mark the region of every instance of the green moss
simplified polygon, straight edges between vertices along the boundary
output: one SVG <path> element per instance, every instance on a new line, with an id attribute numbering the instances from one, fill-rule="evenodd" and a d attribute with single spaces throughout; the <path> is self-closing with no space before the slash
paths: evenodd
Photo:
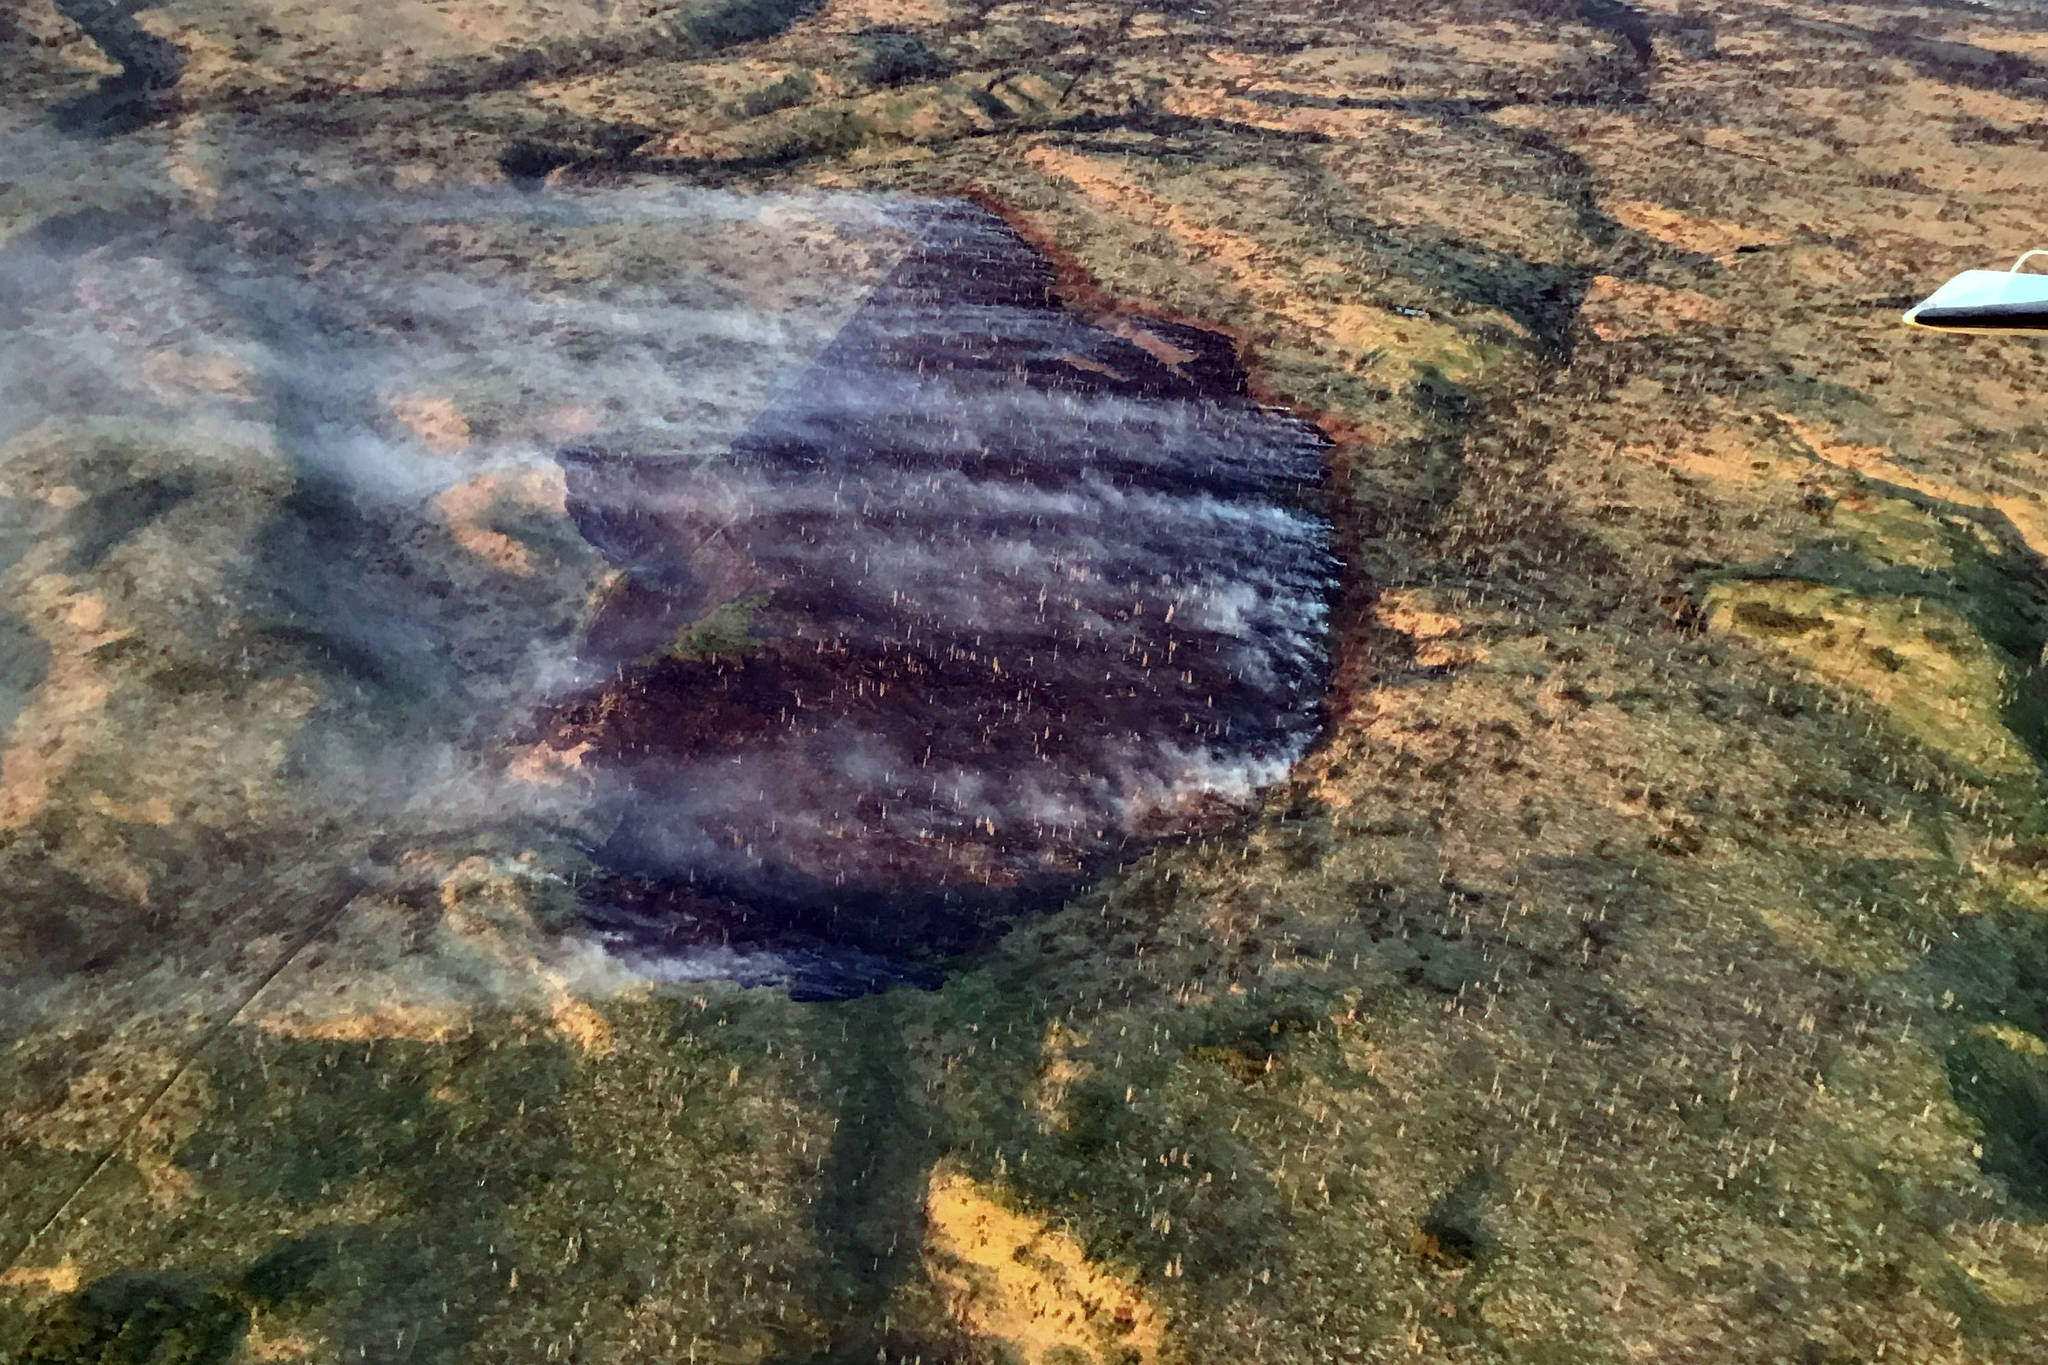
<path id="1" fill-rule="evenodd" d="M 874 85 L 885 87 L 941 78 L 951 66 L 918 35 L 890 30 L 872 30 L 857 37 L 864 50 L 859 67 L 862 78 Z"/>
<path id="2" fill-rule="evenodd" d="M 94 1168 L 97 1154 L 40 1146 L 17 1139 L 0 1139 L 0 1226 L 0 1246 L 19 1247 L 27 1244 L 32 1234 Z M 0 1080 L 15 1080 L 0 1071 Z"/>
<path id="3" fill-rule="evenodd" d="M 1220 1067 L 1241 1084 L 1251 1085 L 1267 1077 L 1280 1062 L 1291 1041 L 1316 1030 L 1315 1011 L 1299 1002 L 1289 1002 L 1271 1014 L 1244 1019 L 1226 1017 L 1213 1022 L 1204 1041 L 1188 1049 L 1190 1059 Z"/>
<path id="4" fill-rule="evenodd" d="M 823 0 L 730 0 L 707 13 L 691 17 L 684 21 L 684 29 L 689 39 L 707 50 L 761 41 L 774 35 L 821 7 Z"/>
<path id="5" fill-rule="evenodd" d="M 304 1206 L 337 1196 L 366 1175 L 420 1168 L 449 1134 L 451 1123 L 445 1106 L 428 1097 L 429 1083 L 421 1059 L 406 1056 L 418 1045 L 382 1043 L 366 1047 L 322 1048 L 311 1065 L 287 1065 L 277 1080 L 296 1075 L 303 1081 L 292 1105 L 280 1116 L 289 1126 L 286 1133 L 227 1124 L 210 1125 L 180 1153 L 180 1161 L 200 1178 L 216 1182 L 225 1162 L 239 1188 Z M 223 1063 L 216 1081 L 237 1096 L 278 1093 L 232 1063 Z"/>
<path id="6" fill-rule="evenodd" d="M 1827 624 L 1826 618 L 1818 615 L 1803 615 L 1787 611 L 1766 602 L 1744 601 L 1736 606 L 1733 613 L 1735 621 L 1743 627 L 1769 635 L 1798 635 L 1822 628 Z"/>
<path id="7" fill-rule="evenodd" d="M 816 93 L 816 83 L 808 71 L 792 71 L 773 83 L 750 92 L 730 106 L 731 111 L 745 118 L 756 118 L 804 103 Z"/>
<path id="8" fill-rule="evenodd" d="M 683 628 L 656 653 L 655 657 L 697 662 L 709 658 L 742 656 L 752 651 L 760 643 L 751 635 L 751 625 L 758 612 L 770 600 L 770 594 L 763 592 L 720 604 Z"/>
<path id="9" fill-rule="evenodd" d="M 1717 582 L 1706 594 L 1707 618 L 1719 628 L 1748 637 L 1797 661 L 1821 681 L 1860 692 L 1885 709 L 1903 734 L 1960 762 L 1980 778 L 2032 780 L 2037 725 L 2014 710 L 2021 686 L 2031 692 L 2031 676 L 2017 658 L 1981 631 L 1976 619 L 1944 595 L 1893 595 L 1811 578 L 1774 577 Z"/>

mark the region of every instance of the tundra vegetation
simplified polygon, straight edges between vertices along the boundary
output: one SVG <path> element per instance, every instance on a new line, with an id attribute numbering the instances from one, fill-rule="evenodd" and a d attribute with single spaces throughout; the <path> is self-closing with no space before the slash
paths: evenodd
<path id="1" fill-rule="evenodd" d="M 2048 19 L 2015 0 L 1273 0 L 1252 4 L 778 0 L 292 5 L 10 0 L 0 13 L 0 725 L 0 1362 L 139 1362 L 1211 1362 L 2036 1361 L 2048 1357 L 2048 586 L 2038 344 L 1907 335 L 1896 314 L 1954 271 L 2016 257 L 2048 218 Z M 316 192 L 425 196 L 503 182 L 533 197 L 623 185 L 976 197 L 1058 262 L 1067 307 L 1227 331 L 1257 389 L 1330 435 L 1328 507 L 1343 571 L 1324 735 L 1248 816 L 1164 841 L 917 985 L 820 1002 L 718 976 L 678 982 L 626 971 L 582 939 L 586 850 L 572 817 L 508 819 L 462 781 L 483 740 L 444 720 L 448 698 L 489 700 L 485 672 L 424 652 L 410 693 L 389 676 L 378 596 L 297 571 L 370 542 L 359 513 L 289 454 L 304 414 L 260 402 L 246 363 L 146 271 L 93 273 L 93 248 L 141 220 L 237 227 Z M 538 487 L 499 473 L 406 503 L 408 578 L 481 661 L 517 660 L 492 623 L 546 587 L 587 605 L 540 630 L 572 634 L 609 588 Z M 439 392 L 425 373 L 389 409 L 423 467 L 490 439 L 505 396 Z M 13 343 L 58 305 L 151 321 L 61 365 Z M 748 648 L 751 606 L 684 623 L 660 648 L 700 661 Z M 21 423 L 28 387 L 122 398 L 128 420 Z M 580 268 L 621 288 L 661 274 L 625 235 Z M 304 624 L 340 602 L 367 622 L 362 644 Z"/>

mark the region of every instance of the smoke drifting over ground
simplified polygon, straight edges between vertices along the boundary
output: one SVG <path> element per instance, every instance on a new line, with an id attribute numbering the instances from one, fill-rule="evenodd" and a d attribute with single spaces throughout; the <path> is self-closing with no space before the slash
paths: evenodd
<path id="1" fill-rule="evenodd" d="M 627 576 L 590 633 L 618 680 L 563 711 L 554 742 L 589 747 L 622 783 L 620 820 L 605 859 L 643 882 L 613 920 L 649 937 L 761 936 L 859 948 L 890 957 L 966 943 L 992 919 L 1058 895 L 1138 836 L 1197 825 L 1283 773 L 1316 723 L 1328 568 L 1325 525 L 1302 506 L 1319 477 L 1321 446 L 1314 431 L 1248 402 L 1229 344 L 1213 334 L 1151 322 L 1118 336 L 1058 308 L 1046 265 L 997 218 L 966 204 L 914 204 L 898 210 L 916 243 L 833 341 L 724 454 L 709 460 L 595 443 L 569 454 L 571 514 Z M 692 645 L 688 623 L 711 621 L 721 602 L 743 604 L 745 637 Z"/>
<path id="2" fill-rule="evenodd" d="M 322 680 L 321 703 L 293 744 L 294 780 L 425 835 L 481 818 L 566 828 L 608 872 L 584 887 L 589 918 L 618 951 L 666 971 L 792 976 L 816 993 L 857 989 L 974 942 L 1017 913 L 1056 899 L 1148 838 L 1225 820 L 1296 758 L 1318 724 L 1330 573 L 1327 526 L 1314 509 L 1324 443 L 1315 429 L 1252 402 L 1229 343 L 1203 330 L 1139 319 L 1093 323 L 1058 306 L 1046 264 L 998 218 L 966 203 L 851 198 L 765 199 L 630 191 L 573 197 L 314 202 L 234 231 L 80 220 L 15 249 L 6 269 L 11 426 L 104 424 L 102 487 L 69 516 L 127 517 L 111 543 L 221 486 L 278 490 L 217 624 L 226 642 L 255 630 Z M 70 555 L 91 554 L 92 525 L 78 523 Z"/>

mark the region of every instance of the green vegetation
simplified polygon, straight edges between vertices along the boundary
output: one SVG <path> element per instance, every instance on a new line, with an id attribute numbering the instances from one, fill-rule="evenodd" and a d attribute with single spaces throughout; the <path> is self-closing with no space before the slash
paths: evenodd
<path id="1" fill-rule="evenodd" d="M 750 632 L 754 619 L 771 598 L 769 593 L 756 593 L 720 604 L 683 628 L 657 652 L 658 656 L 686 661 L 699 661 L 716 657 L 740 657 L 759 645 Z"/>
<path id="2" fill-rule="evenodd" d="M 890 87 L 937 79 L 949 73 L 950 64 L 929 46 L 923 37 L 915 33 L 875 28 L 857 36 L 862 51 L 859 67 L 861 77 L 874 86 Z"/>
<path id="3" fill-rule="evenodd" d="M 749 92 L 730 107 L 742 118 L 755 118 L 805 103 L 816 93 L 816 84 L 811 74 L 805 71 L 791 71 L 771 84 Z"/>
<path id="4" fill-rule="evenodd" d="M 1159 1363 L 1748 1361 L 2026 1365 L 2048 1357 L 2048 679 L 2048 484 L 2032 344 L 1902 336 L 1893 305 L 2048 217 L 2027 153 L 2044 86 L 2038 21 L 2015 8 L 1923 12 L 1895 31 L 1763 5 L 943 6 L 835 11 L 807 0 L 745 0 L 598 31 L 482 43 L 423 19 L 417 55 L 352 56 L 302 12 L 268 5 L 259 65 L 194 9 L 149 20 L 191 53 L 175 128 L 75 146 L 33 133 L 93 80 L 60 13 L 29 6 L 4 107 L 32 152 L 0 191 L 0 230 L 39 249 L 125 215 L 235 226 L 244 207 L 320 189 L 411 194 L 496 180 L 509 150 L 609 188 L 643 168 L 664 186 L 988 195 L 1053 251 L 1078 302 L 1111 318 L 1182 316 L 1235 331 L 1267 400 L 1298 405 L 1336 437 L 1327 494 L 1345 574 L 1328 736 L 1251 817 L 1155 848 L 950 969 L 940 988 L 821 1003 L 719 981 L 648 986 L 562 941 L 602 819 L 460 784 L 505 738 L 440 732 L 395 763 L 434 809 L 377 827 L 352 788 L 296 795 L 311 768 L 361 769 L 348 703 L 409 715 L 438 694 L 279 608 L 295 536 L 348 529 L 346 500 L 294 479 L 295 418 L 257 396 L 185 428 L 166 337 L 99 336 L 81 391 L 145 393 L 198 470 L 144 461 L 126 492 L 108 472 L 120 442 L 90 424 L 8 436 L 0 495 L 65 534 L 8 539 L 5 591 L 34 664 L 1 765 L 0 1360 L 5 1365 L 556 1362 L 1073 1361 L 1073 1341 L 1019 1345 L 1034 1311 L 1079 1292 L 1040 1254 L 1037 1301 L 990 1271 L 970 1294 L 934 1278 L 927 1200 L 941 1171 L 1131 1286 L 1164 1325 Z M 719 604 L 661 650 L 699 662 L 759 648 L 767 593 Z M 433 580 L 454 621 L 554 585 L 461 562 Z M 668 256 L 616 242 L 567 268 L 636 287 L 668 287 Z M 444 226 L 448 248 L 512 268 L 537 252 L 469 220 Z M 488 899 L 451 869 L 527 857 Z M 143 285 L 102 270 L 76 292 L 90 305 Z"/>

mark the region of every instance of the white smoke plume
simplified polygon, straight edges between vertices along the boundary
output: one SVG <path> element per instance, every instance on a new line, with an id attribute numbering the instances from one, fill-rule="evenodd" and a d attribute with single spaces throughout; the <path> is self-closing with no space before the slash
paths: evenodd
<path id="1" fill-rule="evenodd" d="M 808 962 L 913 956 L 928 929 L 945 946 L 1106 864 L 1135 841 L 1250 799 L 1294 762 L 1318 724 L 1330 575 L 1318 434 L 1251 401 L 1220 337 L 1136 319 L 1117 336 L 1058 306 L 1043 262 L 997 218 L 964 204 L 851 196 L 755 197 L 642 187 L 570 195 L 308 196 L 231 227 L 79 217 L 50 224 L 0 255 L 0 481 L 50 484 L 46 437 L 95 452 L 97 488 L 169 480 L 194 505 L 236 501 L 240 539 L 193 524 L 176 497 L 157 511 L 211 565 L 212 606 L 186 604 L 205 628 L 285 641 L 324 688 L 294 746 L 293 780 L 339 805 L 416 830 L 528 819 L 568 826 L 636 890 L 592 911 L 624 945 L 665 941 L 671 977 L 684 947 Z"/>

